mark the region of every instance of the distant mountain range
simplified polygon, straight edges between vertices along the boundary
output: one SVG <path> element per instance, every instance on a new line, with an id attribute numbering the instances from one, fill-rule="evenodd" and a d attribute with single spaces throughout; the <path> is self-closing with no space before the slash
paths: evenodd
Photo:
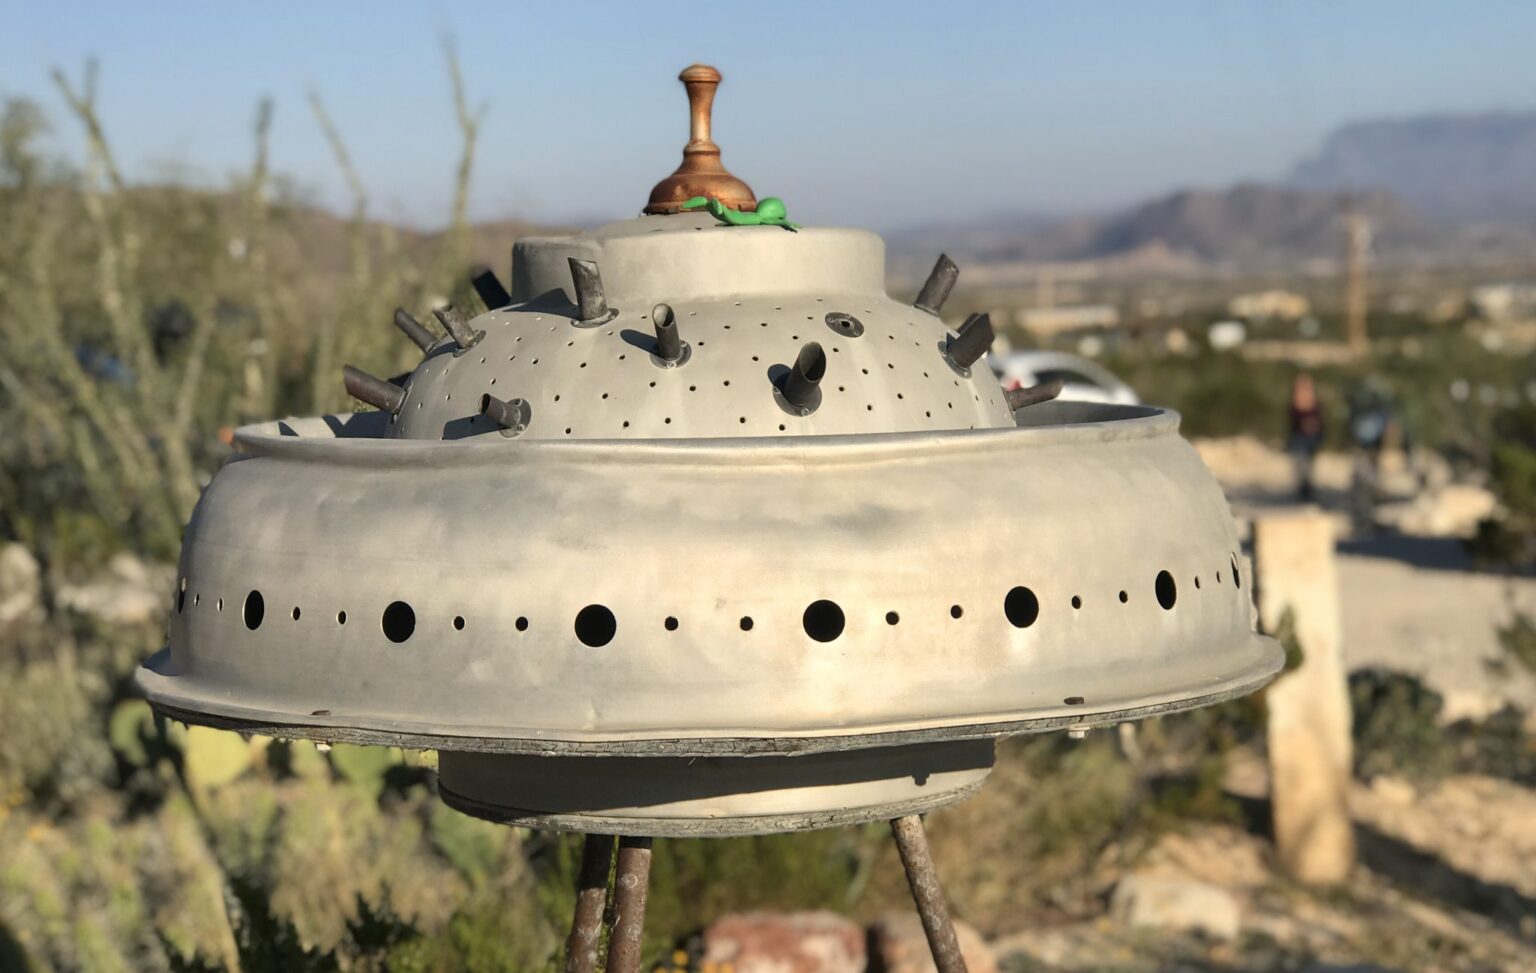
<path id="1" fill-rule="evenodd" d="M 897 261 L 918 261 L 938 248 L 983 264 L 1099 260 L 1252 264 L 1338 256 L 1341 245 L 1341 213 L 1350 204 L 1369 217 L 1377 255 L 1438 258 L 1516 252 L 1536 245 L 1536 112 L 1427 117 L 1350 123 L 1330 135 L 1317 155 L 1298 164 L 1287 183 L 1271 185 L 1247 183 L 1220 190 L 1182 190 L 1118 212 L 1045 219 L 1038 216 L 990 217 L 981 221 L 924 227 L 890 235 L 891 250 Z"/>
<path id="2" fill-rule="evenodd" d="M 1536 111 L 1427 116 L 1388 120 L 1367 120 L 1346 125 L 1331 133 L 1317 155 L 1296 165 L 1290 181 L 1297 186 L 1330 190 L 1371 189 L 1388 191 L 1436 220 L 1459 224 L 1482 221 L 1536 220 Z"/>

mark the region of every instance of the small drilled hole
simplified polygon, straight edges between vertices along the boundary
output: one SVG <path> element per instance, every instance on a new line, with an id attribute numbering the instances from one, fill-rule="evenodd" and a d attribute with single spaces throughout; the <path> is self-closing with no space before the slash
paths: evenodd
<path id="1" fill-rule="evenodd" d="M 295 606 L 292 610 L 291 615 L 292 619 L 296 621 L 300 619 L 301 615 L 301 610 L 299 606 Z"/>
<path id="2" fill-rule="evenodd" d="M 455 616 L 452 623 L 455 630 L 462 631 L 465 627 L 466 622 L 463 616 Z"/>
<path id="3" fill-rule="evenodd" d="M 958 619 L 962 617 L 963 613 L 963 607 L 957 604 L 958 605 L 952 605 L 950 609 L 950 616 L 954 619 Z"/>
<path id="4" fill-rule="evenodd" d="M 886 613 L 885 618 L 886 623 L 893 626 L 899 623 L 900 619 L 899 614 L 893 610 Z"/>
<path id="5" fill-rule="evenodd" d="M 664 628 L 668 631 L 677 631 L 679 624 L 677 617 L 668 616 L 664 622 Z"/>
<path id="6" fill-rule="evenodd" d="M 518 617 L 515 622 L 515 628 L 519 631 L 526 631 L 529 626 L 529 620 L 525 617 Z"/>
<path id="7" fill-rule="evenodd" d="M 390 641 L 399 644 L 409 639 L 414 631 L 416 621 L 414 612 L 410 605 L 402 601 L 396 601 L 389 604 L 384 611 L 381 618 L 381 625 L 383 632 Z"/>
<path id="8" fill-rule="evenodd" d="M 745 616 L 740 619 L 740 629 L 743 631 L 751 631 L 753 627 L 753 619 L 749 616 Z"/>
<path id="9" fill-rule="evenodd" d="M 1172 576 L 1166 569 L 1158 573 L 1155 582 L 1155 589 L 1158 602 L 1166 610 L 1171 610 L 1175 605 L 1177 596 L 1176 585 Z"/>
<path id="10" fill-rule="evenodd" d="M 336 620 L 339 625 L 345 625 L 347 620 L 347 613 L 343 610 L 336 613 Z"/>
<path id="11" fill-rule="evenodd" d="M 603 605 L 593 604 L 585 607 L 577 614 L 574 625 L 575 633 L 582 643 L 591 647 L 599 647 L 607 645 L 615 637 L 617 623 L 612 611 Z"/>
<path id="12" fill-rule="evenodd" d="M 1194 586 L 1196 589 L 1200 589 L 1201 585 L 1199 576 L 1195 576 L 1193 580 Z"/>
<path id="13" fill-rule="evenodd" d="M 1082 606 L 1082 600 L 1080 596 L 1074 595 L 1071 600 L 1071 605 L 1073 609 L 1080 609 Z"/>
<path id="14" fill-rule="evenodd" d="M 1128 593 L 1122 589 L 1118 594 L 1119 601 L 1123 604 L 1128 603 Z"/>
<path id="15" fill-rule="evenodd" d="M 264 600 L 262 594 L 256 590 L 251 590 L 245 599 L 242 611 L 242 616 L 247 629 L 255 631 L 261 624 L 264 617 Z M 219 610 L 222 610 L 222 598 L 218 604 Z"/>
<path id="16" fill-rule="evenodd" d="M 1027 628 L 1037 620 L 1039 613 L 1039 603 L 1035 594 L 1028 587 L 1016 586 L 1009 591 L 1005 597 L 1004 608 L 1007 619 L 1015 628 Z"/>
<path id="17" fill-rule="evenodd" d="M 814 602 L 807 607 L 803 615 L 803 626 L 807 635 L 819 642 L 831 642 L 841 635 L 845 626 L 845 617 L 841 607 L 832 601 L 823 599 Z"/>
<path id="18" fill-rule="evenodd" d="M 1069 705 L 1083 705 L 1085 701 L 1083 697 L 1079 696 L 1071 696 L 1064 699 L 1064 704 Z"/>

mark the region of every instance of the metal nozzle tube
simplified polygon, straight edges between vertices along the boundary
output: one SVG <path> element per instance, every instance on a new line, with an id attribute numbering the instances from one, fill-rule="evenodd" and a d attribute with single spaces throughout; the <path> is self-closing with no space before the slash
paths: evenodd
<path id="1" fill-rule="evenodd" d="M 512 303 L 511 297 L 491 268 L 482 264 L 474 267 L 471 273 L 471 284 L 487 308 L 493 310 L 505 307 Z"/>
<path id="2" fill-rule="evenodd" d="M 570 257 L 568 261 L 577 298 L 578 311 L 580 319 L 583 323 L 605 320 L 612 316 L 605 295 L 600 271 L 596 262 L 592 260 Z"/>
<path id="3" fill-rule="evenodd" d="M 433 313 L 456 344 L 462 349 L 470 348 L 482 338 L 484 333 L 472 329 L 464 316 L 451 305 L 441 309 L 435 309 Z"/>
<path id="4" fill-rule="evenodd" d="M 785 400 L 796 408 L 807 408 L 815 402 L 819 383 L 825 374 L 827 360 L 825 352 L 818 342 L 808 342 L 803 347 L 789 373 L 784 377 L 781 392 Z"/>
<path id="5" fill-rule="evenodd" d="M 345 389 L 350 396 L 383 411 L 397 416 L 403 405 L 407 394 L 405 390 L 389 382 L 349 365 L 345 365 L 343 369 Z"/>
<path id="6" fill-rule="evenodd" d="M 669 304 L 659 303 L 651 310 L 656 339 L 656 356 L 666 362 L 676 362 L 682 357 L 682 343 L 674 311 Z"/>
<path id="7" fill-rule="evenodd" d="M 995 337 L 989 315 L 984 313 L 977 313 L 968 317 L 955 336 L 948 341 L 945 352 L 950 361 L 959 368 L 968 368 L 985 354 L 990 347 Z"/>
<path id="8" fill-rule="evenodd" d="M 531 420 L 531 408 L 525 400 L 518 398 L 503 400 L 488 393 L 482 395 L 479 412 L 508 432 L 519 433 L 526 429 Z"/>
<path id="9" fill-rule="evenodd" d="M 423 351 L 428 351 L 437 343 L 437 338 L 424 326 L 416 319 L 402 308 L 397 307 L 394 313 L 394 324 L 414 343 Z"/>
<path id="10" fill-rule="evenodd" d="M 914 307 L 937 315 L 956 283 L 959 273 L 959 268 L 947 255 L 941 253 L 914 303 Z"/>
<path id="11" fill-rule="evenodd" d="M 1059 396 L 1064 386 L 1062 379 L 1056 379 L 1049 382 L 1038 384 L 1030 387 L 1009 390 L 1004 394 L 1011 412 L 1030 406 L 1055 399 Z"/>

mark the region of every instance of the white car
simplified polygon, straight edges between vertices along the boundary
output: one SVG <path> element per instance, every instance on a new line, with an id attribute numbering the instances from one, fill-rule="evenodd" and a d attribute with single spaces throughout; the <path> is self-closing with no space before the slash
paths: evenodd
<path id="1" fill-rule="evenodd" d="M 1059 379 L 1064 383 L 1059 400 L 1128 405 L 1141 404 L 1134 390 L 1103 367 L 1078 355 L 1052 351 L 1015 351 L 999 357 L 989 356 L 988 361 L 1005 389 L 1027 387 Z"/>

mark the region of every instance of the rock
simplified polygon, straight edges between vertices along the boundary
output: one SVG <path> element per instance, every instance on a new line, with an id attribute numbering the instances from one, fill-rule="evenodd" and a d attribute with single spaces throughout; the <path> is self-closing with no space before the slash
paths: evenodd
<path id="1" fill-rule="evenodd" d="M 708 927 L 703 934 L 703 963 L 728 968 L 735 973 L 862 973 L 866 964 L 865 933 L 857 924 L 831 911 L 794 913 L 757 912 L 724 916 Z"/>
<path id="2" fill-rule="evenodd" d="M 169 605 L 174 585 L 174 569 L 159 565 L 150 565 L 126 553 L 119 553 L 109 563 L 107 576 L 81 584 L 68 584 L 60 587 L 57 600 L 60 606 L 113 624 L 134 625 L 158 621 L 164 617 Z"/>
<path id="3" fill-rule="evenodd" d="M 41 574 L 38 562 L 23 544 L 12 542 L 0 546 L 0 626 L 16 623 L 33 623 L 43 620 Z"/>
<path id="4" fill-rule="evenodd" d="M 920 919 L 915 912 L 882 915 L 871 927 L 871 955 L 869 969 L 874 973 L 937 973 Z M 996 956 L 980 934 L 966 923 L 955 919 L 954 924 L 962 955 L 965 960 L 968 973 L 998 973 Z"/>
<path id="5" fill-rule="evenodd" d="M 1240 908 L 1234 896 L 1218 886 L 1191 880 L 1133 874 L 1125 877 L 1117 884 L 1111 899 L 1111 913 L 1120 922 L 1130 927 L 1197 932 L 1214 939 L 1232 941 L 1238 936 L 1241 924 Z"/>

